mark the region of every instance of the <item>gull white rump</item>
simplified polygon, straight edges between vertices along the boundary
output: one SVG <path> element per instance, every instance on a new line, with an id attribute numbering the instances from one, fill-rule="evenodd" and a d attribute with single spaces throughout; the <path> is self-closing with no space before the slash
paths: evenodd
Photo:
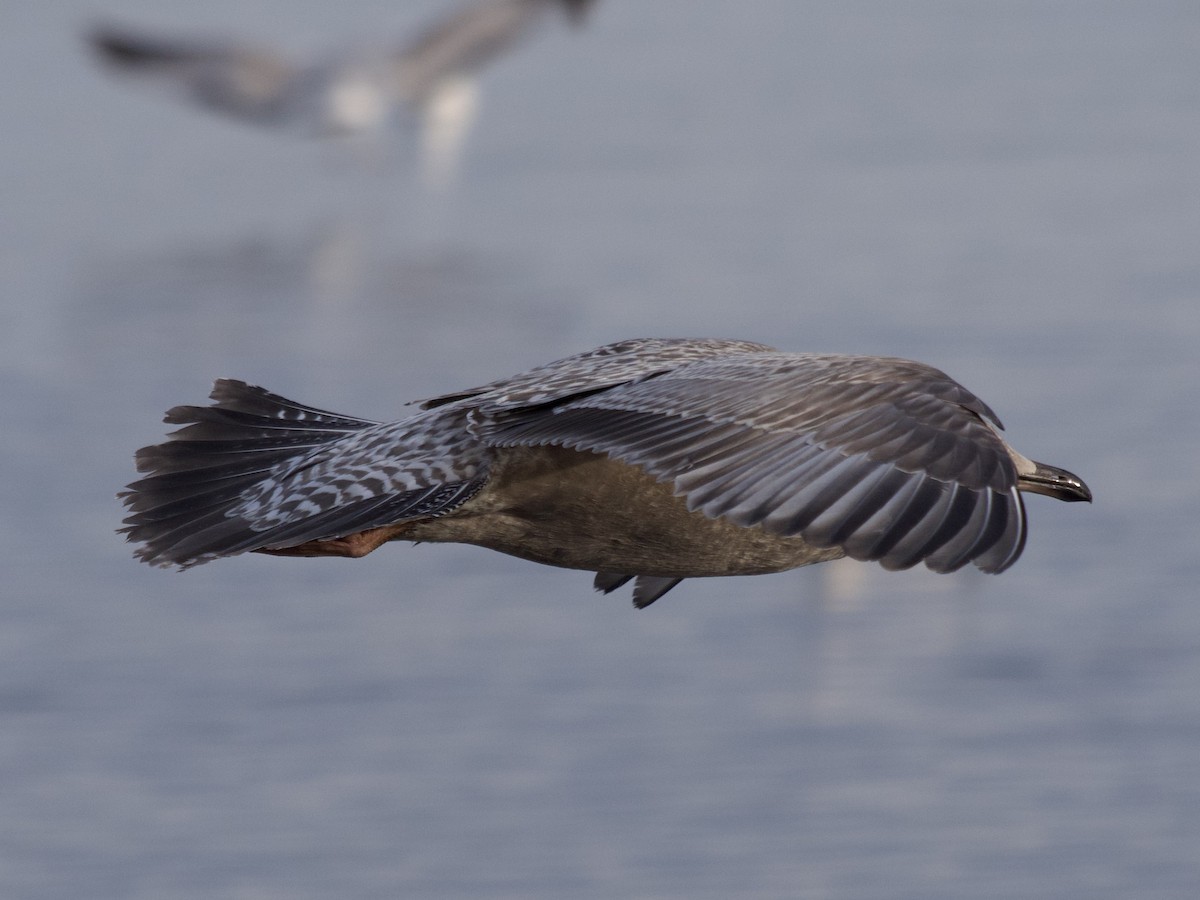
<path id="1" fill-rule="evenodd" d="M 595 588 L 608 592 L 635 578 L 634 604 L 643 608 L 687 577 L 762 574 L 847 556 L 898 570 L 922 563 L 940 573 L 972 564 L 986 572 L 1001 572 L 1017 560 L 1027 539 L 1023 491 L 1075 502 L 1092 500 L 1085 482 L 1066 470 L 1032 461 L 1005 443 L 998 418 L 979 398 L 937 369 L 904 359 L 781 352 L 758 343 L 708 339 L 635 339 L 605 346 L 491 384 L 426 400 L 407 419 L 383 424 L 307 407 L 239 381 L 217 380 L 209 407 L 181 406 L 168 411 L 165 422 L 185 426 L 135 456 L 142 478 L 121 495 L 130 513 L 122 530 L 147 564 L 185 567 L 249 551 L 279 555 L 361 557 L 391 540 L 470 543 L 548 565 L 595 571 Z"/>

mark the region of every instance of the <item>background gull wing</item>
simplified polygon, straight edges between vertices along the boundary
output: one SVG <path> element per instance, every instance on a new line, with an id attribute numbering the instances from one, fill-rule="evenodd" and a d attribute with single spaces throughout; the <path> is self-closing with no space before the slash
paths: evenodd
<path id="1" fill-rule="evenodd" d="M 692 362 L 661 374 L 558 402 L 534 404 L 524 409 L 481 405 L 480 414 L 491 418 L 476 428 L 498 446 L 549 444 L 605 453 L 672 483 L 692 509 L 748 527 L 757 525 L 780 535 L 800 536 L 816 547 L 840 547 L 852 558 L 878 561 L 888 568 L 906 568 L 922 561 L 935 572 L 953 571 L 971 561 L 986 572 L 1000 572 L 1016 560 L 1024 545 L 1025 525 L 1015 465 L 997 431 L 997 418 L 978 398 L 936 369 L 902 359 L 786 354 L 761 351 Z"/>
<path id="2" fill-rule="evenodd" d="M 417 104 L 425 104 L 447 80 L 466 77 L 480 70 L 529 33 L 551 7 L 560 5 L 561 0 L 481 0 L 432 25 L 397 53 L 392 62 L 395 95 Z M 587 5 L 576 2 L 565 4 L 570 8 Z"/>
<path id="3" fill-rule="evenodd" d="M 101 26 L 90 32 L 89 43 L 105 63 L 125 74 L 136 76 L 217 112 L 247 120 L 269 123 L 282 119 L 288 114 L 294 84 L 301 71 L 298 67 L 266 51 L 214 40 L 169 39 L 150 36 L 114 26 Z"/>
<path id="4" fill-rule="evenodd" d="M 479 0 L 432 25 L 387 59 L 387 95 L 416 109 L 420 122 L 422 166 L 427 182 L 434 187 L 446 184 L 456 170 L 464 139 L 474 120 L 478 103 L 477 73 L 530 34 L 554 7 L 563 7 L 574 21 L 581 21 L 591 0 Z"/>

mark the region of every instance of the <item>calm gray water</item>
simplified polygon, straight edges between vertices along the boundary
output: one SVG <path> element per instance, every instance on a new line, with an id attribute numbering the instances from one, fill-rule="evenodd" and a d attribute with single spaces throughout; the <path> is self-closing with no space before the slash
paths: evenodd
<path id="1" fill-rule="evenodd" d="M 1194 449 L 1200 442 L 1200 4 L 1181 2 L 864 3 L 757 0 L 602 0 L 586 33 L 554 28 L 491 73 L 457 187 L 434 197 L 419 187 L 404 143 L 348 150 L 247 130 L 102 77 L 80 49 L 79 30 L 102 11 L 130 24 L 231 33 L 297 50 L 407 30 L 443 2 L 64 2 L 6 5 L 0 30 L 0 404 L 0 555 L 0 896 L 8 898 L 813 898 L 1193 898 L 1200 880 L 1200 482 Z M 705 335 L 763 339 L 784 348 L 908 355 L 942 366 L 995 406 L 1021 451 L 1084 475 L 1098 498 L 1091 508 L 1030 498 L 1031 545 L 1004 576 L 896 574 L 850 563 L 767 577 L 688 582 L 646 612 L 590 591 L 590 578 L 468 548 L 395 545 L 359 562 L 239 557 L 179 575 L 137 565 L 114 530 L 134 448 L 159 439 L 166 407 L 205 399 L 213 376 L 245 377 L 308 403 L 380 419 L 399 415 L 404 401 L 470 385 L 624 336 Z"/>

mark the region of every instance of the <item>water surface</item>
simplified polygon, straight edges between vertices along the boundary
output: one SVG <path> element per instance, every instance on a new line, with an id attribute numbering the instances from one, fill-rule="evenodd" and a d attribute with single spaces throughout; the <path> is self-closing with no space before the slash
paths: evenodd
<path id="1" fill-rule="evenodd" d="M 458 185 L 441 196 L 422 191 L 401 145 L 371 156 L 244 129 L 101 77 L 78 37 L 97 7 L 73 2 L 13 6 L 0 33 L 0 180 L 0 354 L 4 593 L 0 614 L 0 894 L 16 898 L 482 897 L 487 898 L 1186 898 L 1200 881 L 1200 607 L 1196 602 L 1200 181 L 1200 10 L 1186 2 L 971 4 L 603 0 L 587 32 L 553 29 L 492 72 Z M 404 401 L 474 384 L 617 338 L 647 335 L 743 336 L 790 348 L 914 356 L 945 368 L 996 407 L 1021 451 L 1082 474 L 1098 498 L 1090 508 L 1030 497 L 1031 541 L 1022 561 L 1003 576 L 894 574 L 852 563 L 766 577 L 687 582 L 646 612 L 590 591 L 590 579 L 470 548 L 394 546 L 361 561 L 236 558 L 179 575 L 138 566 L 114 530 L 134 448 L 159 439 L 163 409 L 204 399 L 214 376 L 242 377 L 312 404 L 379 419 L 402 415 Z M 131 24 L 232 33 L 298 50 L 407 29 L 442 3 L 216 2 L 204 5 L 119 0 L 104 10 Z"/>

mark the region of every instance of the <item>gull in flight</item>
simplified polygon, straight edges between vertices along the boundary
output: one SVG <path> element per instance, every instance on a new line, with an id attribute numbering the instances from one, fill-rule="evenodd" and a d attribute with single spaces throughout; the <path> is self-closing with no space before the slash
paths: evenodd
<path id="1" fill-rule="evenodd" d="M 593 0 L 483 0 L 433 24 L 401 48 L 384 47 L 337 54 L 308 65 L 293 62 L 271 52 L 227 41 L 152 36 L 112 25 L 93 28 L 88 40 L 103 62 L 116 71 L 146 80 L 213 111 L 255 125 L 286 127 L 312 135 L 351 135 L 375 133 L 407 112 L 415 114 L 420 124 L 422 160 L 427 179 L 435 185 L 447 181 L 455 169 L 460 148 L 477 109 L 476 76 L 480 70 L 529 33 L 554 7 L 562 8 L 573 22 L 581 22 Z"/>
<path id="2" fill-rule="evenodd" d="M 783 352 L 745 340 L 635 339 L 605 346 L 479 387 L 426 400 L 399 422 L 380 423 L 310 408 L 240 381 L 217 380 L 209 406 L 175 406 L 164 421 L 184 427 L 135 455 L 142 477 L 121 494 L 129 513 L 122 530 L 143 562 L 183 568 L 249 551 L 278 555 L 361 557 L 392 540 L 472 543 L 539 563 L 595 572 L 595 588 L 607 593 L 632 580 L 635 606 L 646 607 L 685 578 L 769 573 L 846 556 L 900 570 L 921 563 L 940 573 L 972 564 L 986 572 L 1001 572 L 1018 560 L 1027 539 L 1023 491 L 1070 501 L 1091 501 L 1091 493 L 1080 477 L 1023 456 L 1004 441 L 996 414 L 976 396 L 936 368 L 904 359 Z"/>

